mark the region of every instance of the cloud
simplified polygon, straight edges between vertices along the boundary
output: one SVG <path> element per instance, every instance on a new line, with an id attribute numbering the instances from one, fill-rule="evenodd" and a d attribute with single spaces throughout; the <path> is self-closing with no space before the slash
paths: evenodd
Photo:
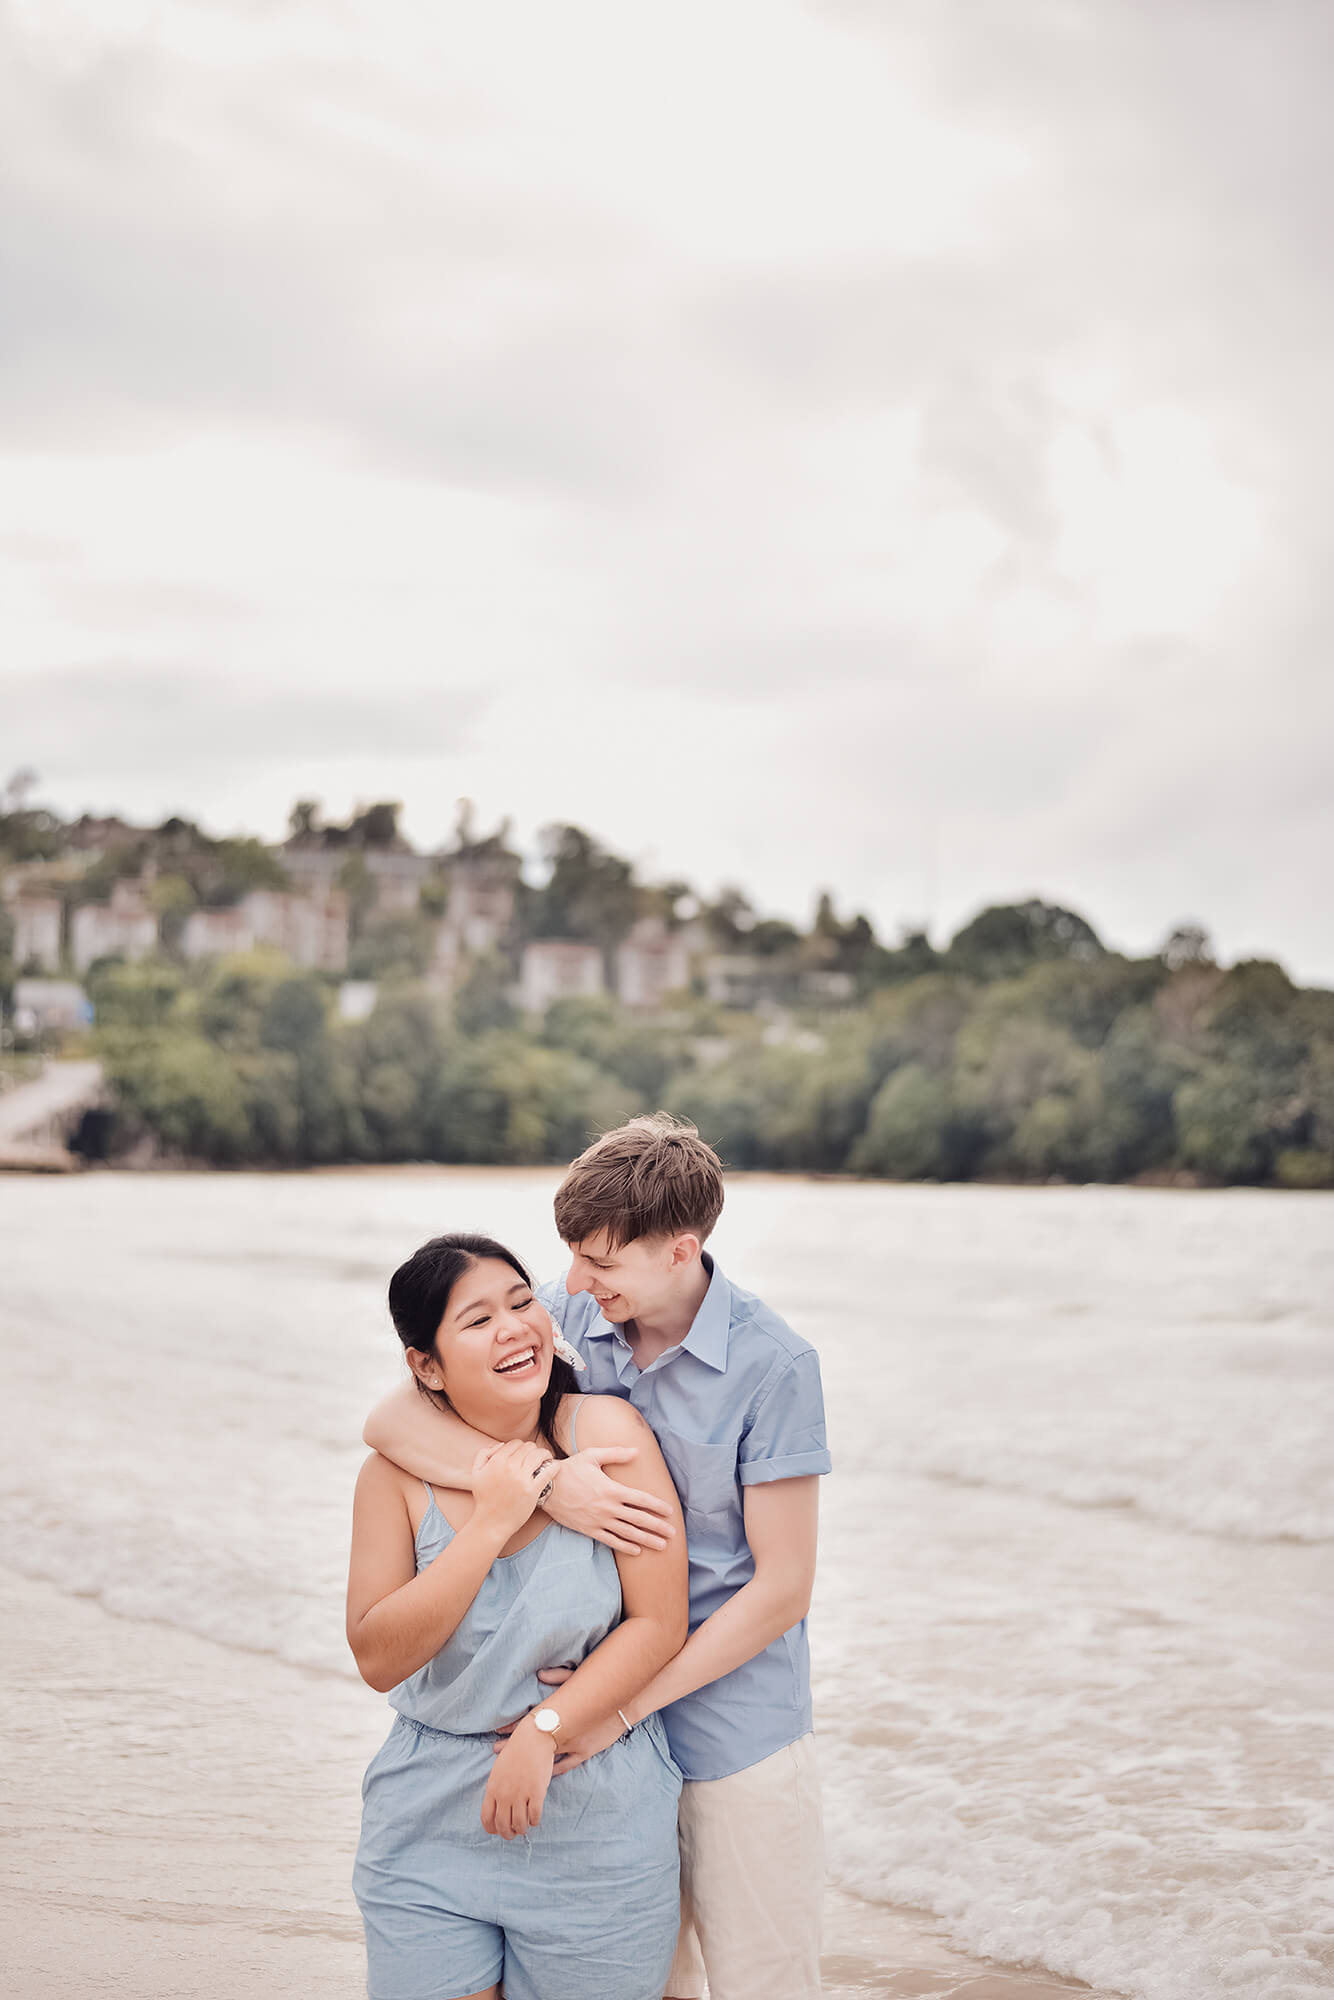
<path id="1" fill-rule="evenodd" d="M 23 165 L 7 184 L 0 213 L 9 309 L 0 325 L 1 403 L 12 438 L 80 448 L 222 419 L 333 433 L 383 463 L 481 487 L 550 486 L 615 495 L 653 472 L 657 420 L 621 362 L 615 278 L 624 235 L 606 217 L 572 214 L 534 187 L 489 189 L 450 143 L 449 104 L 327 40 L 322 58 L 214 67 L 189 48 L 129 42 L 71 69 L 45 67 L 10 20 L 0 110 Z M 251 24 L 259 49 L 269 24 Z"/>
<path id="2" fill-rule="evenodd" d="M 106 661 L 52 672 L 9 674 L 0 683 L 11 739 L 55 787 L 93 783 L 100 794 L 160 778 L 165 768 L 201 766 L 230 771 L 359 758 L 372 741 L 379 756 L 397 762 L 458 756 L 474 747 L 488 701 L 479 689 L 452 690 L 438 685 L 357 693 L 311 685 L 308 689 L 273 688 L 257 682 L 120 661 Z"/>
<path id="3" fill-rule="evenodd" d="M 0 200 L 7 308 L 0 330 L 0 554 L 10 573 L 5 732 L 73 809 L 84 787 L 148 812 L 185 805 L 275 828 L 293 792 L 402 795 L 423 838 L 442 834 L 457 790 L 534 826 L 564 816 L 706 884 L 737 876 L 789 911 L 825 882 L 877 915 L 954 921 L 987 897 L 1048 892 L 1140 945 L 1192 910 L 1231 940 L 1334 980 L 1334 921 L 1314 858 L 1334 835 L 1329 602 L 1332 132 L 1322 102 L 1334 17 L 1299 0 L 1126 1 L 972 0 L 748 0 L 646 13 L 600 0 L 506 0 L 466 15 L 405 1 L 13 0 L 0 11 L 0 99 L 9 165 Z"/>

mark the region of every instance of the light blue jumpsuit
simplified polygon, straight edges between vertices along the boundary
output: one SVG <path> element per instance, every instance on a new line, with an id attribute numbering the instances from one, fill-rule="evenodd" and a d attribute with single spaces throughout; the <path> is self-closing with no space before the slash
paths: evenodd
<path id="1" fill-rule="evenodd" d="M 553 1523 L 517 1553 L 496 1560 L 462 1622 L 438 1655 L 389 1695 L 399 1717 L 365 1774 L 362 1831 L 353 1880 L 366 1931 L 369 2000 L 458 2000 L 503 1980 L 505 2000 L 661 2000 L 678 1929 L 677 1807 L 681 1781 L 656 1714 L 580 1768 L 552 1779 L 538 1828 L 511 1842 L 485 1832 L 479 1815 L 494 1762 L 494 1733 L 546 1698 L 560 1701 L 535 1678 L 540 1668 L 581 1662 L 620 1621 L 622 1602 L 615 1557 L 605 1546 Z M 453 1532 L 431 1497 L 415 1539 L 418 1572 L 444 1550 Z"/>

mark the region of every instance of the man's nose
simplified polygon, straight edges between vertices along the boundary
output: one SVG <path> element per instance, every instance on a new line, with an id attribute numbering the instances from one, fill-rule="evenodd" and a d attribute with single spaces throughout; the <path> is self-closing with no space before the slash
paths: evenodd
<path id="1" fill-rule="evenodd" d="M 576 1257 L 572 1263 L 566 1279 L 566 1287 L 568 1295 L 575 1296 L 589 1288 L 589 1281 L 586 1267 L 582 1267 L 582 1261 Z"/>

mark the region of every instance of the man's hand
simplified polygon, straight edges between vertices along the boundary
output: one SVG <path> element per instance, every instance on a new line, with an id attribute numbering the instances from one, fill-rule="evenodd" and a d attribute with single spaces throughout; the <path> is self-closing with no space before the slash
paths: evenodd
<path id="1" fill-rule="evenodd" d="M 564 1747 L 555 1759 L 551 1775 L 557 1776 L 574 1769 L 618 1740 L 626 1733 L 624 1722 L 618 1713 L 603 1722 L 592 1725 L 581 1734 L 564 1738 Z M 541 1671 L 538 1678 L 548 1685 L 557 1687 L 570 1678 L 573 1670 L 565 1667 Z M 502 1732 L 492 1747 L 498 1757 L 513 1739 L 515 1729 L 520 1728 L 521 1724 Z"/>
<path id="2" fill-rule="evenodd" d="M 619 1714 L 614 1714 L 611 1718 L 586 1730 L 582 1734 L 568 1738 L 564 1748 L 553 1764 L 553 1778 L 573 1770 L 620 1739 L 626 1732 Z"/>
<path id="3" fill-rule="evenodd" d="M 620 1484 L 602 1470 L 606 1464 L 623 1464 L 637 1456 L 634 1446 L 589 1447 L 559 1464 L 553 1492 L 545 1503 L 545 1512 L 561 1525 L 601 1542 L 619 1554 L 638 1554 L 643 1549 L 663 1549 L 676 1531 L 670 1520 L 670 1504 L 650 1493 Z"/>

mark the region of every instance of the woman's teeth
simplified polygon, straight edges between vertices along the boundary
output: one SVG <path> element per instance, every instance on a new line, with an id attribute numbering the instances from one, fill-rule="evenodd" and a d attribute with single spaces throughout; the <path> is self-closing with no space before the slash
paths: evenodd
<path id="1" fill-rule="evenodd" d="M 504 1374 L 522 1372 L 531 1367 L 535 1367 L 537 1358 L 536 1349 L 530 1348 L 502 1363 L 497 1365 L 493 1372 Z"/>

